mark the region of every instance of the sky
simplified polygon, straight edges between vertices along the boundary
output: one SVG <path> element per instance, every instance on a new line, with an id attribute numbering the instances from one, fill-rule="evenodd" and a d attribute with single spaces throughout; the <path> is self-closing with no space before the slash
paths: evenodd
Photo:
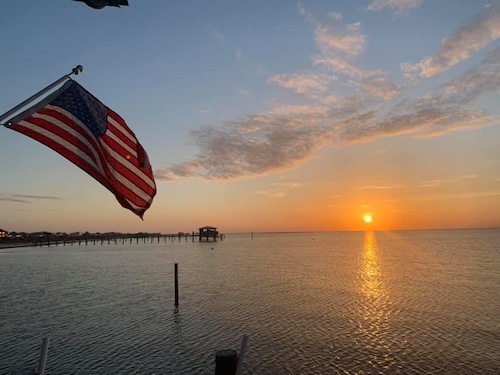
<path id="1" fill-rule="evenodd" d="M 157 184 L 157 194 L 143 220 L 119 205 L 114 196 L 94 179 L 45 146 L 5 127 L 0 127 L 0 228 L 10 231 L 91 232 L 190 232 L 209 224 L 224 233 L 244 232 L 387 230 L 500 227 L 500 0 L 317 0 L 313 1 L 263 0 L 242 1 L 224 0 L 129 0 L 130 7 L 95 9 L 71 0 L 15 0 L 0 4 L 0 37 L 3 54 L 0 64 L 0 113 L 5 112 L 81 64 L 85 70 L 74 79 L 124 118 L 148 153 Z M 372 223 L 363 222 L 366 214 L 372 215 Z"/>

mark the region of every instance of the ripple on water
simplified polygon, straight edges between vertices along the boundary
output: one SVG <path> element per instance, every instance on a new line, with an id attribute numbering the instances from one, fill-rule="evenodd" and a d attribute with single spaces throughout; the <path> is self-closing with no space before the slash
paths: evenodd
<path id="1" fill-rule="evenodd" d="M 329 233 L 309 234 L 260 235 L 253 242 L 245 236 L 236 236 L 214 245 L 187 242 L 95 247 L 78 246 L 53 249 L 23 249 L 0 254 L 0 304 L 0 374 L 28 374 L 36 367 L 42 337 L 50 335 L 48 374 L 214 374 L 215 351 L 228 348 L 239 349 L 242 333 L 250 336 L 244 369 L 246 374 L 498 374 L 500 359 L 500 312 L 499 300 L 500 265 L 495 250 L 500 239 L 500 232 L 481 237 L 479 232 L 447 231 L 443 232 L 353 233 Z M 180 307 L 173 307 L 173 263 L 180 263 Z"/>

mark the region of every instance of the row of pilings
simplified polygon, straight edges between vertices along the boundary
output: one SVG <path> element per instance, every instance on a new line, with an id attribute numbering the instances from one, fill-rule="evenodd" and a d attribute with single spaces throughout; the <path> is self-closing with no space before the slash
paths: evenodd
<path id="1" fill-rule="evenodd" d="M 67 236 L 63 237 L 52 235 L 36 238 L 19 239 L 7 241 L 3 241 L 2 244 L 7 245 L 12 245 L 12 247 L 25 246 L 33 246 L 37 247 L 46 246 L 60 246 L 89 245 L 134 244 L 138 244 L 167 242 L 194 241 L 199 239 L 199 234 L 193 233 L 162 234 L 156 233 L 122 234 L 118 233 L 98 235 Z M 223 240 L 226 236 L 220 233 L 216 239 Z"/>

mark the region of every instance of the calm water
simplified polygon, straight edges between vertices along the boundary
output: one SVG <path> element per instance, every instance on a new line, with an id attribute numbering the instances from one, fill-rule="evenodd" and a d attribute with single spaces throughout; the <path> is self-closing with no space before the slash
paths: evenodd
<path id="1" fill-rule="evenodd" d="M 500 374 L 500 230 L 446 231 L 347 233 L 260 234 L 253 235 L 227 235 L 225 242 L 209 243 L 179 241 L 147 244 L 74 246 L 0 250 L 0 374 L 29 374 L 37 367 L 42 337 L 51 337 L 46 374 L 214 374 L 216 351 L 229 348 L 238 349 L 243 334 L 249 335 L 243 374 Z M 174 263 L 179 263 L 180 307 L 174 308 Z"/>

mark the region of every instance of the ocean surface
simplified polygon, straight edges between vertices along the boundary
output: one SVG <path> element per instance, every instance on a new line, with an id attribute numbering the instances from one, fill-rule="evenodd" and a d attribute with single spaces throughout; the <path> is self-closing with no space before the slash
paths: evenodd
<path id="1" fill-rule="evenodd" d="M 46 374 L 215 374 L 215 352 L 225 349 L 239 349 L 243 334 L 249 335 L 242 374 L 500 374 L 500 230 L 475 230 L 253 234 L 227 234 L 224 241 L 204 243 L 181 240 L 146 243 L 34 247 L 0 250 L 0 374 L 32 374 L 38 363 L 42 338 L 50 337 Z M 179 308 L 174 307 L 174 263 L 179 267 Z"/>

